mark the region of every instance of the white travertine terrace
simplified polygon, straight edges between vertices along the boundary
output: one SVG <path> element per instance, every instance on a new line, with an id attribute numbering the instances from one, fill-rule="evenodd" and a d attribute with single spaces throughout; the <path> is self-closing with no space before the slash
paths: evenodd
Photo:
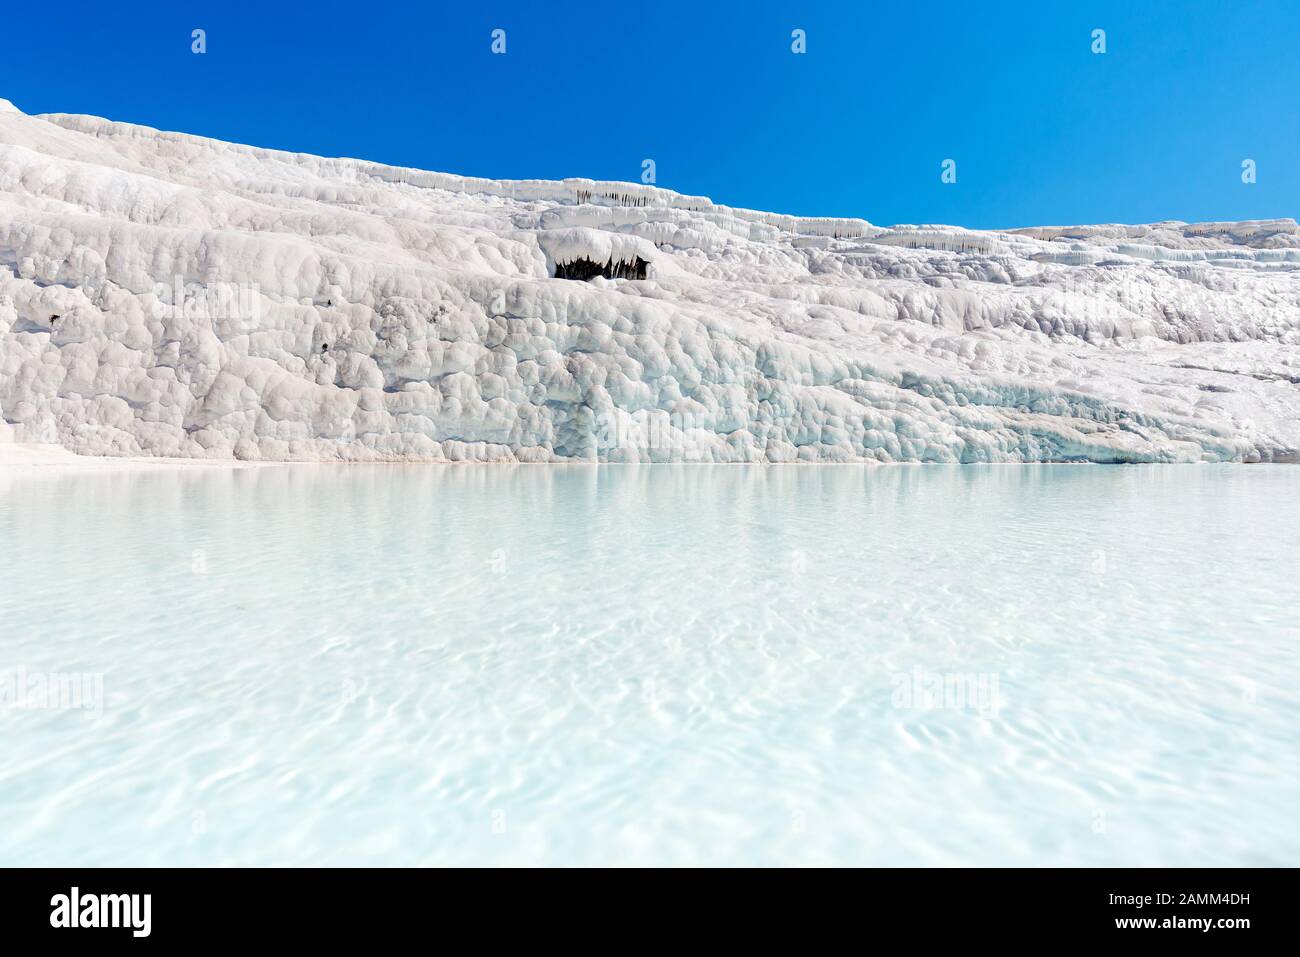
<path id="1" fill-rule="evenodd" d="M 27 116 L 0 100 L 0 441 L 50 442 L 81 454 L 263 460 L 930 462 L 1295 460 L 1300 443 L 1300 232 L 1294 222 L 1074 226 L 983 232 L 931 225 L 880 228 L 858 219 L 809 219 L 731 208 L 649 185 L 584 181 L 496 181 L 253 148 L 79 115 Z M 644 263 L 647 279 L 555 279 L 556 263 Z"/>

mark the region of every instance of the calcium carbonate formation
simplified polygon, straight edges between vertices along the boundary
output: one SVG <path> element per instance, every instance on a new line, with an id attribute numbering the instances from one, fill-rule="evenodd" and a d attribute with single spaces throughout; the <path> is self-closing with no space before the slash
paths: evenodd
<path id="1" fill-rule="evenodd" d="M 853 462 L 1177 462 L 1294 460 L 1300 443 L 1300 231 L 1294 221 L 1054 227 L 992 232 L 941 226 L 877 227 L 858 219 L 808 219 L 738 209 L 647 185 L 570 180 L 495 181 L 246 147 L 78 115 L 27 116 L 0 99 L 0 440 L 55 443 L 82 454 L 286 460 Z"/>

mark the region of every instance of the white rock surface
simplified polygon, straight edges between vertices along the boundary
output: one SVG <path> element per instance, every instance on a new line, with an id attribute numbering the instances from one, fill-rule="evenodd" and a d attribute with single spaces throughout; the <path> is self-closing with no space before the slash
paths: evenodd
<path id="1" fill-rule="evenodd" d="M 1300 230 L 1293 221 L 1050 227 L 988 233 L 943 226 L 876 227 L 862 220 L 806 219 L 725 207 L 651 186 L 585 181 L 494 181 L 240 146 L 77 115 L 27 116 L 0 100 L 0 441 L 53 443 L 81 454 L 258 460 L 703 461 L 1149 461 L 1294 460 L 1300 445 Z M 646 260 L 647 279 L 552 279 L 556 261 Z"/>

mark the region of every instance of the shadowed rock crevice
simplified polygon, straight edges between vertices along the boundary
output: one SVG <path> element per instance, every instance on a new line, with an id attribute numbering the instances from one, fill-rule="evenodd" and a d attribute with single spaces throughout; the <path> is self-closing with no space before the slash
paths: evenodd
<path id="1" fill-rule="evenodd" d="M 612 260 L 602 263 L 585 258 L 579 258 L 569 262 L 556 262 L 555 278 L 586 281 L 599 276 L 607 278 L 646 279 L 648 262 L 638 257 L 631 260 Z"/>

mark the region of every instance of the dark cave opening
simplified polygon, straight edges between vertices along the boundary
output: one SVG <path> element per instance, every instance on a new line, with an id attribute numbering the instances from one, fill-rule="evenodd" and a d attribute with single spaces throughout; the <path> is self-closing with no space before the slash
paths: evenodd
<path id="1" fill-rule="evenodd" d="M 566 263 L 556 263 L 555 278 L 586 281 L 599 276 L 607 278 L 646 279 L 648 262 L 638 257 L 631 260 L 612 260 L 603 264 L 583 257 Z"/>

